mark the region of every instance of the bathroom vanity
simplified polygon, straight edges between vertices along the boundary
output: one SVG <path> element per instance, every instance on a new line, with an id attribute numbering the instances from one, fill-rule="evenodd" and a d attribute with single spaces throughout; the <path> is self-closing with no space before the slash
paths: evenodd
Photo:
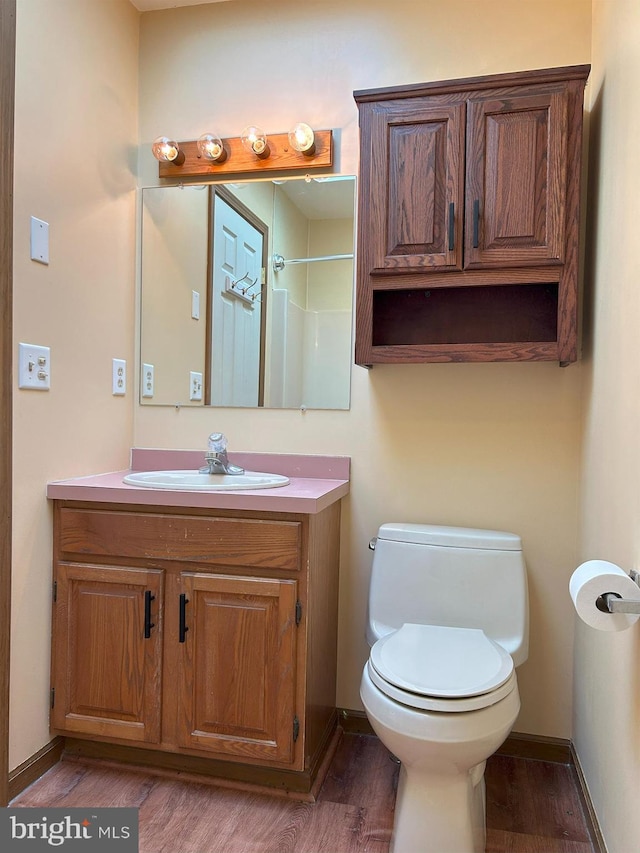
<path id="1" fill-rule="evenodd" d="M 335 696 L 340 500 L 348 491 L 348 458 L 243 455 L 233 459 L 253 470 L 277 470 L 291 478 L 287 486 L 272 489 L 219 492 L 166 491 L 124 485 L 122 472 L 49 484 L 48 495 L 54 502 L 54 580 L 51 731 L 65 737 L 68 752 L 168 768 L 305 792 L 310 791 L 336 729 Z M 133 451 L 132 469 L 159 468 L 152 451 Z M 177 450 L 172 468 L 196 468 L 203 455 Z"/>

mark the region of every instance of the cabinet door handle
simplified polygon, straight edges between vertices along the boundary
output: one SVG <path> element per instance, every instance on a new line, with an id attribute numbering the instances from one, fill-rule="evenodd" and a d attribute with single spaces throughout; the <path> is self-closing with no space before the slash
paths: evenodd
<path id="1" fill-rule="evenodd" d="M 150 590 L 145 590 L 144 615 L 144 638 L 147 639 L 151 637 L 151 630 L 155 627 L 155 623 L 152 622 L 151 605 L 155 598 L 155 597 Z"/>
<path id="2" fill-rule="evenodd" d="M 186 632 L 190 629 L 186 626 L 186 605 L 189 601 L 183 592 L 179 597 L 179 643 L 185 643 Z"/>
<path id="3" fill-rule="evenodd" d="M 454 231 L 455 221 L 455 203 L 450 201 L 449 208 L 448 231 L 448 251 L 454 251 L 455 235 Z"/>
<path id="4" fill-rule="evenodd" d="M 479 207 L 480 203 L 478 199 L 475 199 L 473 205 L 473 248 L 478 248 L 479 244 Z"/>

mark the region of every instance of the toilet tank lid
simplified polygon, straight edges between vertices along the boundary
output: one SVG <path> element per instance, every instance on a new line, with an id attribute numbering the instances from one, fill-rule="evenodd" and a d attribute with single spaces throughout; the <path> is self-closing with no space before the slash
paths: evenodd
<path id="1" fill-rule="evenodd" d="M 522 548 L 521 537 L 515 534 L 501 531 L 423 524 L 399 523 L 387 523 L 380 526 L 378 533 L 378 538 L 384 540 L 445 547 L 498 550 L 503 551 L 520 551 Z"/>

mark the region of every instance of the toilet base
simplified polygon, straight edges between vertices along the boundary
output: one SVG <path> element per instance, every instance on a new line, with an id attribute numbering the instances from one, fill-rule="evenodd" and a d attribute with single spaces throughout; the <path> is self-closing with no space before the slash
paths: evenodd
<path id="1" fill-rule="evenodd" d="M 493 704 L 471 712 L 433 712 L 413 708 L 389 698 L 373 684 L 365 664 L 361 684 L 360 695 L 370 723 L 381 741 L 401 763 L 391 848 L 391 853 L 485 853 L 485 798 L 484 775 L 486 761 L 504 741 L 511 730 L 520 709 L 519 695 L 516 682 L 510 693 Z"/>
<path id="2" fill-rule="evenodd" d="M 390 853 L 484 853 L 486 840 L 485 821 L 485 794 L 484 771 L 486 762 L 482 762 L 467 773 L 446 778 L 425 773 L 418 768 L 401 765 Z"/>

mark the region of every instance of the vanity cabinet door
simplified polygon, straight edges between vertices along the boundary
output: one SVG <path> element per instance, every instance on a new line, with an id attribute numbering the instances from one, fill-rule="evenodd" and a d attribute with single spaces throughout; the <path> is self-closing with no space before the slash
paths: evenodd
<path id="1" fill-rule="evenodd" d="M 266 759 L 289 765 L 294 757 L 296 658 L 296 616 L 297 582 L 290 580 L 183 572 L 181 576 L 178 641 L 182 647 L 179 680 L 178 742 L 181 746 L 247 759 Z"/>
<path id="2" fill-rule="evenodd" d="M 54 633 L 52 675 L 52 727 L 69 733 L 88 734 L 155 744 L 160 741 L 160 722 L 162 649 L 162 619 L 164 572 L 158 569 L 101 566 L 62 562 L 57 564 L 55 578 L 56 590 L 53 615 Z"/>
<path id="3" fill-rule="evenodd" d="M 468 106 L 465 250 L 465 268 L 512 267 L 542 264 L 559 264 L 564 260 L 567 169 L 568 96 L 566 90 L 551 92 L 470 99 Z"/>

